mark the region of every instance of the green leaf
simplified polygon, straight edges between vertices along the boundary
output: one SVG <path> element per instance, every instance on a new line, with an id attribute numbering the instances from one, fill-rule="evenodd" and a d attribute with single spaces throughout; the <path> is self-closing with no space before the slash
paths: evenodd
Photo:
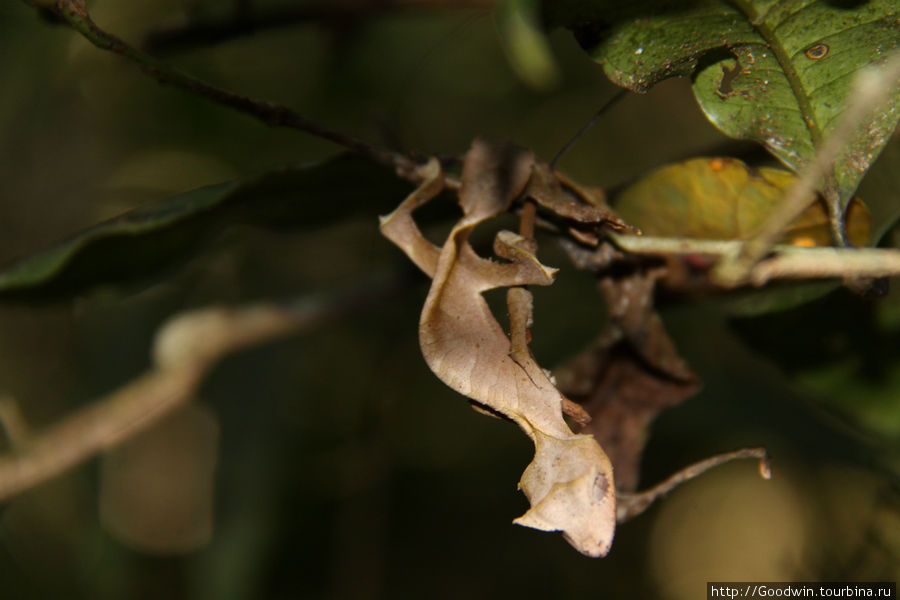
<path id="1" fill-rule="evenodd" d="M 695 95 L 708 118 L 727 135 L 761 142 L 786 165 L 796 170 L 811 159 L 819 142 L 830 134 L 853 91 L 854 76 L 861 68 L 881 62 L 900 42 L 897 0 L 700 0 L 695 2 L 649 1 L 614 3 L 603 0 L 544 2 L 545 17 L 551 22 L 572 28 L 585 50 L 600 63 L 612 82 L 641 93 L 660 81 L 674 76 L 692 76 Z M 900 120 L 900 88 L 857 132 L 838 157 L 835 174 L 840 198 L 847 201 Z"/>
<path id="2" fill-rule="evenodd" d="M 0 271 L 0 300 L 52 300 L 65 299 L 99 285 L 140 283 L 187 258 L 213 235 L 232 224 L 243 223 L 275 229 L 311 229 L 359 215 L 374 216 L 387 210 L 409 189 L 391 170 L 356 156 L 343 155 L 323 163 L 281 169 L 245 180 L 203 187 L 127 213 L 84 230 L 44 251 L 18 261 Z"/>

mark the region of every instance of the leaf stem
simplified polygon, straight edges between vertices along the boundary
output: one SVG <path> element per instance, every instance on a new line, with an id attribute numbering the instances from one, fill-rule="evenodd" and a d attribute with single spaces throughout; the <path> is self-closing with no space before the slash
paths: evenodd
<path id="1" fill-rule="evenodd" d="M 535 232 L 536 210 L 537 210 L 536 203 L 530 199 L 526 199 L 523 204 L 523 207 L 520 216 L 520 235 L 525 238 L 530 240 L 534 239 Z"/>

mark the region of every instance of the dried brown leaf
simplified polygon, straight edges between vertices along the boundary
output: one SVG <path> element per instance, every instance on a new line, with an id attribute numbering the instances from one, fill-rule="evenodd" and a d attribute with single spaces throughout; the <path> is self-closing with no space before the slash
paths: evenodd
<path id="1" fill-rule="evenodd" d="M 603 223 L 618 229 L 627 229 L 625 223 L 608 207 L 603 199 L 583 189 L 569 179 L 562 178 L 544 162 L 535 162 L 532 175 L 525 193 L 539 204 L 559 216 L 581 223 Z M 566 190 L 572 190 L 571 195 Z M 562 181 L 566 184 L 565 190 Z"/>
<path id="2" fill-rule="evenodd" d="M 600 358 L 603 367 L 590 394 L 582 399 L 582 406 L 591 416 L 591 421 L 579 431 L 593 435 L 605 450 L 613 465 L 619 490 L 634 491 L 639 484 L 641 459 L 648 435 L 650 425 L 663 410 L 677 405 L 697 392 L 700 386 L 698 381 L 681 381 L 657 372 L 650 368 L 631 351 L 626 342 L 620 342 Z"/>
<path id="3" fill-rule="evenodd" d="M 464 214 L 440 249 L 426 241 L 411 218 L 412 211 L 438 193 L 441 174 L 435 160 L 424 167 L 425 183 L 382 221 L 382 231 L 433 279 L 420 319 L 419 334 L 422 351 L 428 365 L 443 382 L 480 405 L 517 423 L 535 442 L 536 456 L 526 469 L 519 484 L 532 508 L 515 523 L 543 530 L 560 531 L 576 549 L 593 557 L 608 553 L 615 528 L 615 490 L 610 462 L 592 436 L 572 433 L 562 417 L 563 398 L 527 349 L 527 328 L 531 320 L 531 294 L 518 286 L 551 284 L 557 270 L 542 265 L 534 255 L 534 243 L 512 232 L 500 232 L 495 239 L 495 253 L 511 262 L 501 264 L 478 256 L 467 241 L 478 223 L 504 212 L 515 198 L 522 195 L 533 173 L 535 160 L 527 151 L 476 139 L 464 162 L 459 202 Z M 510 340 L 490 311 L 482 292 L 501 287 L 513 287 L 508 293 L 511 333 Z"/>
<path id="4" fill-rule="evenodd" d="M 659 269 L 648 272 L 640 269 L 623 277 L 604 276 L 599 280 L 599 287 L 607 303 L 610 316 L 610 325 L 589 348 L 556 373 L 560 388 L 584 407 L 593 420 L 580 430 L 592 434 L 606 451 L 613 465 L 619 490 L 634 491 L 639 483 L 640 462 L 650 425 L 660 412 L 679 403 L 699 390 L 701 383 L 680 356 L 653 307 L 653 291 L 655 282 L 662 273 Z"/>

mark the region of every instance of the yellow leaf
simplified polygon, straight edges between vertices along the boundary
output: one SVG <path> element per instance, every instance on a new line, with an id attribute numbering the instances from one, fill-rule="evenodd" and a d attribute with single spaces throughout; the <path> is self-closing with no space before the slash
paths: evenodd
<path id="1" fill-rule="evenodd" d="M 787 170 L 764 167 L 757 170 L 734 158 L 696 158 L 660 168 L 626 189 L 620 196 L 616 205 L 617 212 L 627 222 L 638 227 L 647 235 L 704 239 L 745 239 L 753 235 L 781 199 L 784 193 L 796 180 L 796 176 Z M 784 233 L 783 243 L 810 246 L 830 245 L 832 240 L 824 200 L 816 198 L 810 206 Z M 869 245 L 870 217 L 867 207 L 857 198 L 852 198 L 846 212 L 848 238 L 855 246 Z"/>

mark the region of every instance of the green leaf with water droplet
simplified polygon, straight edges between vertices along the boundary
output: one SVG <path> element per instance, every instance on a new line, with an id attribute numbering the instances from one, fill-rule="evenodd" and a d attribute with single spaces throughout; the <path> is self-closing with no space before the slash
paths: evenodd
<path id="1" fill-rule="evenodd" d="M 728 136 L 761 142 L 783 163 L 796 171 L 813 157 L 817 144 L 831 133 L 853 92 L 855 74 L 865 67 L 878 64 L 900 44 L 900 4 L 895 0 L 704 0 L 685 2 L 641 0 L 618 4 L 605 0 L 564 0 L 543 3 L 547 22 L 569 26 L 589 54 L 602 65 L 612 82 L 641 93 L 660 81 L 675 76 L 692 76 L 694 93 L 708 118 Z M 837 159 L 835 175 L 839 196 L 846 203 L 900 120 L 900 88 L 860 126 Z"/>

